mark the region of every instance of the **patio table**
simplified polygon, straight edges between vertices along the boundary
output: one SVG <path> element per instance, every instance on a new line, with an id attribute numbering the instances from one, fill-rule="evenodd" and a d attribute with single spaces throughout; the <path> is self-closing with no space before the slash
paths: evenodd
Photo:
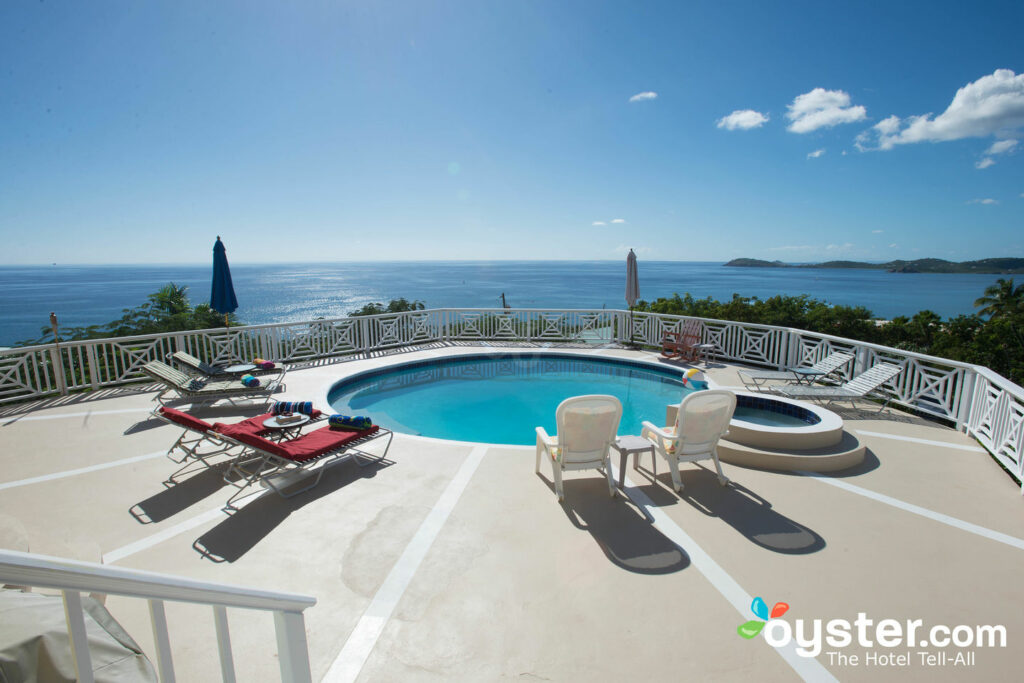
<path id="1" fill-rule="evenodd" d="M 634 469 L 638 469 L 638 462 L 641 454 L 645 452 L 650 452 L 652 456 L 652 474 L 656 475 L 656 460 L 654 443 L 642 437 L 634 435 L 619 436 L 612 445 L 612 448 L 618 452 L 620 456 L 619 479 L 619 487 L 623 489 L 624 483 L 625 471 L 629 455 L 635 455 L 634 464 Z"/>

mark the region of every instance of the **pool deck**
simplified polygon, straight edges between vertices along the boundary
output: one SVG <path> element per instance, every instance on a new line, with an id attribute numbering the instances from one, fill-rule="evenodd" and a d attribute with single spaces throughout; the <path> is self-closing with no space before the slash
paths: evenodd
<path id="1" fill-rule="evenodd" d="M 926 680 L 1011 680 L 1019 678 L 1019 652 L 1024 640 L 1024 501 L 1018 486 L 975 441 L 950 428 L 894 410 L 872 415 L 842 409 L 846 427 L 868 446 L 867 460 L 856 469 L 824 475 L 781 473 L 722 464 L 732 483 L 723 489 L 706 467 L 683 465 L 683 494 L 673 492 L 664 460 L 652 478 L 646 456 L 639 471 L 629 466 L 624 494 L 610 498 L 603 478 L 595 471 L 567 473 L 565 503 L 557 503 L 547 463 L 534 475 L 534 448 L 475 444 L 397 435 L 385 461 L 362 469 L 347 461 L 328 470 L 318 488 L 286 500 L 261 489 L 231 516 L 220 509 L 235 489 L 222 481 L 223 467 L 201 470 L 171 486 L 163 482 L 178 467 L 162 456 L 181 431 L 149 417 L 155 389 L 147 384 L 0 409 L 0 546 L 175 574 L 204 580 L 313 595 L 319 603 L 305 612 L 313 680 L 405 681 L 576 680 Z M 923 620 L 924 625 L 1003 625 L 1007 634 L 1006 648 L 971 647 L 973 666 L 926 666 L 918 652 L 957 654 L 956 647 L 829 647 L 814 659 L 737 636 L 754 596 L 791 605 L 785 620 L 874 619 Z M 354 360 L 322 361 L 290 369 L 282 399 L 323 401 L 329 385 L 345 375 L 394 363 L 452 354 L 509 351 L 507 346 L 436 346 Z M 213 620 L 207 607 L 167 603 L 178 680 L 219 680 Z M 278 676 L 271 615 L 228 610 L 238 681 L 267 680 Z M 154 651 L 146 601 L 110 596 L 106 606 L 151 656 Z M 263 410 L 232 407 L 195 410 L 199 417 L 228 422 Z M 580 353 L 660 362 L 656 353 L 615 349 L 575 349 Z M 719 386 L 737 387 L 736 367 L 713 363 L 706 373 Z M 864 660 L 880 654 L 909 654 L 906 666 Z M 859 656 L 858 664 L 838 661 L 829 651 Z"/>

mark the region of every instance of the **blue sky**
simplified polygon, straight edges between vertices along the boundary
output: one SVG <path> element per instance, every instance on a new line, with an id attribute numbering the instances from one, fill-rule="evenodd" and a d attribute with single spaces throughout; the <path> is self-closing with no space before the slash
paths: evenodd
<path id="1" fill-rule="evenodd" d="M 218 2 L 8 2 L 0 5 L 0 224 L 6 264 L 208 262 L 215 235 L 223 235 L 231 262 L 441 259 L 618 259 L 632 246 L 643 259 L 722 260 L 743 256 L 794 261 L 939 257 L 956 260 L 1024 254 L 1024 2 L 877 2 L 873 3 L 653 2 Z"/>

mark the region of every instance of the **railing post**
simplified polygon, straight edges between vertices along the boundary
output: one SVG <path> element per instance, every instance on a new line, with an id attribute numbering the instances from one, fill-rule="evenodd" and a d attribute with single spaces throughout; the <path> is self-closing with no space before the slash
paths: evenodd
<path id="1" fill-rule="evenodd" d="M 360 317 L 360 333 L 361 351 L 368 352 L 372 347 L 370 339 L 369 323 L 370 321 L 367 316 Z"/>
<path id="2" fill-rule="evenodd" d="M 963 382 L 961 387 L 959 399 L 958 413 L 956 419 L 958 429 L 966 433 L 968 429 L 973 408 L 974 398 L 974 390 L 976 385 L 977 371 L 973 369 L 969 370 L 964 370 Z"/>
<path id="3" fill-rule="evenodd" d="M 86 356 L 91 388 L 94 391 L 98 389 L 100 385 L 98 374 L 99 369 L 96 354 L 95 344 L 89 344 L 86 348 Z"/>
<path id="4" fill-rule="evenodd" d="M 94 678 L 81 599 L 81 595 L 78 591 L 64 590 L 62 594 L 67 626 L 74 658 L 74 663 L 76 674 L 76 680 L 80 683 L 92 683 Z"/>
<path id="5" fill-rule="evenodd" d="M 67 387 L 62 356 L 58 345 L 54 344 L 50 349 L 51 366 L 58 389 L 61 395 L 67 395 Z"/>
<path id="6" fill-rule="evenodd" d="M 225 683 L 235 683 L 236 679 L 234 670 L 227 616 L 225 607 L 216 604 L 213 608 L 220 663 L 221 665 L 222 681 Z"/>
<path id="7" fill-rule="evenodd" d="M 791 340 L 791 332 L 787 332 L 779 335 L 779 344 L 777 356 L 777 364 L 778 370 L 785 370 L 789 362 L 790 353 L 789 348 L 789 343 Z"/>
<path id="8" fill-rule="evenodd" d="M 856 351 L 854 363 L 853 376 L 858 375 L 867 370 L 867 361 L 868 351 L 866 347 L 858 346 Z"/>
<path id="9" fill-rule="evenodd" d="M 149 607 L 157 656 L 157 667 L 161 683 L 173 683 L 175 678 L 169 640 L 169 636 L 163 600 L 149 599 Z"/>
<path id="10" fill-rule="evenodd" d="M 311 683 L 311 674 L 303 613 L 299 612 L 275 611 L 274 617 L 278 648 L 279 661 L 282 681 L 286 683 Z"/>

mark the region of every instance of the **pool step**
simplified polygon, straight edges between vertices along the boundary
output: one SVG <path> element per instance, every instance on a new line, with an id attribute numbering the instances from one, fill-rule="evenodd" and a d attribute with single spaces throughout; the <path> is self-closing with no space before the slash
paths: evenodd
<path id="1" fill-rule="evenodd" d="M 861 464 L 865 456 L 865 447 L 855 435 L 843 430 L 841 437 L 834 445 L 803 450 L 754 447 L 730 441 L 727 437 L 718 442 L 718 457 L 724 462 L 743 466 L 776 470 L 824 472 L 841 470 Z"/>

